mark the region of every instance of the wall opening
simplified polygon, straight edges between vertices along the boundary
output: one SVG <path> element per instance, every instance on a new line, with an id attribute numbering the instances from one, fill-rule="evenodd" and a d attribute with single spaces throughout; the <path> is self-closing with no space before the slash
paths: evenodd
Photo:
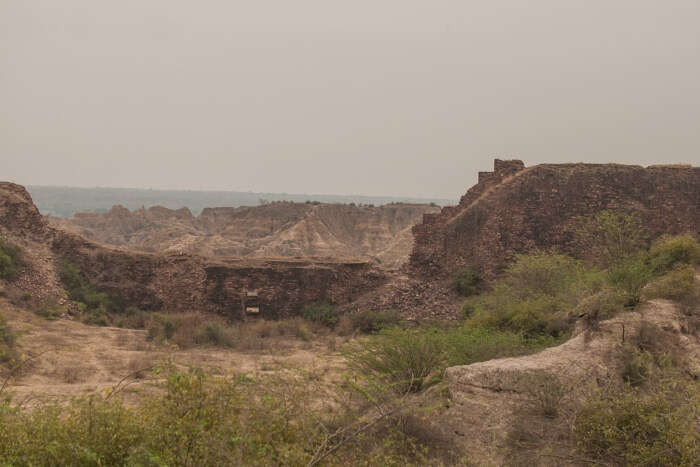
<path id="1" fill-rule="evenodd" d="M 258 291 L 256 290 L 254 291 L 246 291 L 243 296 L 243 301 L 242 305 L 244 313 L 247 315 L 260 315 L 260 305 Z"/>

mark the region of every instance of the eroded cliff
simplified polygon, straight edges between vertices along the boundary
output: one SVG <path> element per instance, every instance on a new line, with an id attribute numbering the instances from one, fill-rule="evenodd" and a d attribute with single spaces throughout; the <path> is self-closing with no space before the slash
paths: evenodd
<path id="1" fill-rule="evenodd" d="M 52 225 L 73 232 L 100 243 L 145 252 L 182 252 L 218 257 L 356 258 L 373 261 L 385 267 L 394 268 L 407 261 L 413 242 L 411 227 L 421 220 L 422 214 L 439 211 L 437 207 L 414 204 L 391 204 L 377 207 L 352 205 L 277 202 L 255 207 L 221 208 L 205 208 L 197 218 L 185 208 L 177 210 L 157 207 L 132 211 L 117 205 L 105 214 L 80 213 L 69 219 L 51 218 Z"/>

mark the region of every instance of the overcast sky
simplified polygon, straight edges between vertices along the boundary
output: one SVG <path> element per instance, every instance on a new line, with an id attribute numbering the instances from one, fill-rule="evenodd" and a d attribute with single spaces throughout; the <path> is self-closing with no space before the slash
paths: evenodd
<path id="1" fill-rule="evenodd" d="M 521 158 L 529 165 L 543 162 L 700 163 L 700 0 L 419 0 L 0 0 L 0 179 L 29 184 L 416 196 L 458 198 L 476 179 L 477 170 L 490 170 L 494 156 Z"/>

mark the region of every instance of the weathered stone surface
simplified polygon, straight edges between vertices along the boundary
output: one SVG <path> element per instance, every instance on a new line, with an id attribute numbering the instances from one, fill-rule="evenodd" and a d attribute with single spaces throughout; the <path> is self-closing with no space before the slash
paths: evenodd
<path id="1" fill-rule="evenodd" d="M 8 182 L 0 182 L 0 230 L 12 231 L 26 235 L 33 235 L 45 233 L 46 223 L 36 207 L 33 203 L 31 197 L 25 188 L 19 185 Z"/>

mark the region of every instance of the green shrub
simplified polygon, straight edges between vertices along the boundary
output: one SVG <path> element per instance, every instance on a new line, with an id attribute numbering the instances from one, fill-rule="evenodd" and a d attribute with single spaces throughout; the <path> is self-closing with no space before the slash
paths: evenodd
<path id="1" fill-rule="evenodd" d="M 498 358 L 522 355 L 558 344 L 558 340 L 545 336 L 534 339 L 527 339 L 522 334 L 485 328 L 463 326 L 458 328 L 446 331 L 444 337 L 448 366 L 465 365 Z"/>
<path id="2" fill-rule="evenodd" d="M 644 289 L 643 294 L 645 298 L 663 298 L 675 300 L 681 300 L 692 295 L 698 287 L 695 281 L 695 268 L 690 265 L 686 265 L 678 264 L 666 274 L 654 280 Z"/>
<path id="3" fill-rule="evenodd" d="M 376 333 L 383 329 L 397 325 L 400 320 L 400 315 L 394 311 L 381 311 L 364 310 L 354 313 L 349 316 L 353 329 L 365 333 Z"/>
<path id="4" fill-rule="evenodd" d="M 318 439 L 316 426 L 304 412 L 309 396 L 299 390 L 286 388 L 279 384 L 269 387 L 246 378 L 216 379 L 197 372 L 174 372 L 167 374 L 163 393 L 150 397 L 138 407 L 132 408 L 115 398 L 111 399 L 95 396 L 75 400 L 67 404 L 48 405 L 27 411 L 0 409 L 0 465 L 284 465 L 306 465 L 312 451 L 308 439 Z"/>
<path id="5" fill-rule="evenodd" d="M 99 325 L 108 325 L 112 315 L 124 313 L 125 307 L 120 299 L 108 293 L 100 291 L 83 275 L 78 267 L 65 261 L 58 264 L 59 277 L 69 295 L 70 299 L 78 303 L 81 312 L 80 317 L 82 321 L 88 324 Z"/>
<path id="6" fill-rule="evenodd" d="M 643 287 L 648 283 L 652 276 L 652 271 L 649 265 L 640 257 L 628 257 L 628 258 L 612 267 L 608 272 L 608 279 L 610 284 L 621 292 L 625 298 L 625 305 L 630 306 L 634 306 L 638 304 L 641 299 L 641 292 Z"/>
<path id="7" fill-rule="evenodd" d="M 515 262 L 507 268 L 500 280 L 495 283 L 490 291 L 467 301 L 464 306 L 464 313 L 467 317 L 467 324 L 476 327 L 483 327 L 524 333 L 529 337 L 546 334 L 555 337 L 565 336 L 572 326 L 571 311 L 582 299 L 594 293 L 602 287 L 603 277 L 598 270 L 584 268 L 579 262 L 567 256 L 536 251 L 528 255 L 518 255 Z"/>
<path id="8" fill-rule="evenodd" d="M 608 319 L 617 313 L 623 310 L 627 300 L 625 296 L 617 290 L 606 288 L 594 294 L 584 298 L 576 305 L 573 314 L 576 317 L 585 317 L 587 321 L 594 323 L 600 321 Z"/>
<path id="9" fill-rule="evenodd" d="M 0 365 L 12 365 L 17 360 L 18 356 L 17 352 L 15 348 L 16 342 L 16 335 L 7 322 L 4 316 L 0 313 Z"/>
<path id="10" fill-rule="evenodd" d="M 47 301 L 49 302 L 42 303 L 35 311 L 36 314 L 41 317 L 48 320 L 52 320 L 56 319 L 67 311 L 57 303 L 52 301 Z"/>
<path id="11" fill-rule="evenodd" d="M 422 325 L 414 329 L 390 328 L 368 338 L 350 345 L 344 352 L 350 363 L 351 368 L 364 377 L 388 385 L 394 390 L 399 393 L 420 391 L 431 376 L 439 377 L 447 366 L 465 365 L 497 358 L 522 355 L 531 353 L 557 344 L 561 341 L 546 335 L 528 339 L 524 334 L 466 325 L 456 327 L 448 326 L 442 328 Z"/>
<path id="12" fill-rule="evenodd" d="M 246 322 L 229 322 L 219 316 L 203 313 L 191 312 L 166 314 L 162 313 L 154 313 L 150 314 L 146 324 L 147 338 L 158 343 L 170 342 L 182 348 L 189 348 L 195 346 L 211 346 L 229 348 L 235 348 L 242 351 L 251 351 L 286 347 L 282 338 L 294 338 L 306 341 L 312 340 L 317 333 L 330 332 L 327 328 L 321 324 L 308 322 L 298 317 L 276 321 L 257 319 Z"/>
<path id="13" fill-rule="evenodd" d="M 136 329 L 145 329 L 149 321 L 151 314 L 136 307 L 128 306 L 121 315 L 113 317 L 113 321 L 115 326 L 123 328 Z"/>
<path id="14" fill-rule="evenodd" d="M 423 387 L 428 377 L 442 371 L 446 360 L 446 353 L 444 337 L 440 329 L 430 329 L 406 330 L 399 328 L 391 328 L 362 342 L 351 346 L 344 352 L 350 367 L 362 375 L 380 382 L 386 384 L 398 393 L 419 392 Z"/>
<path id="15" fill-rule="evenodd" d="M 241 375 L 225 377 L 206 374 L 200 370 L 180 371 L 159 369 L 163 382 L 158 391 L 151 391 L 137 404 L 123 402 L 118 393 L 113 397 L 96 395 L 63 402 L 38 404 L 30 410 L 11 407 L 7 402 L 0 402 L 0 465 L 132 465 L 136 466 L 247 465 L 255 466 L 282 465 L 296 466 L 309 465 L 319 453 L 325 453 L 323 465 L 425 465 L 438 459 L 443 446 L 426 446 L 443 442 L 420 420 L 408 420 L 400 409 L 391 417 L 377 418 L 352 394 L 341 389 L 341 399 L 351 401 L 341 406 L 326 403 L 319 394 L 323 387 L 304 378 L 272 376 L 255 379 Z M 351 435 L 333 437 L 333 433 Z M 448 465 L 463 465 L 457 461 Z"/>
<path id="16" fill-rule="evenodd" d="M 318 323 L 330 328 L 334 327 L 338 323 L 339 317 L 338 312 L 334 309 L 332 305 L 328 303 L 319 303 L 317 304 L 308 305 L 303 312 L 303 317 L 307 320 L 316 323 Z"/>
<path id="17" fill-rule="evenodd" d="M 21 251 L 18 247 L 9 243 L 1 238 L 0 239 L 0 279 L 11 281 L 15 279 L 19 268 L 22 264 Z"/>
<path id="18" fill-rule="evenodd" d="M 248 333 L 261 336 L 265 334 L 269 337 L 294 337 L 305 341 L 309 341 L 318 333 L 328 332 L 327 328 L 320 324 L 310 322 L 300 317 L 291 318 L 274 321 L 257 321 L 250 323 L 243 323 L 237 327 L 240 335 Z"/>
<path id="19" fill-rule="evenodd" d="M 642 391 L 628 387 L 618 390 L 602 391 L 593 395 L 576 414 L 574 426 L 574 437 L 580 450 L 602 464 L 627 465 L 694 466 L 700 456 L 700 444 L 697 437 L 697 421 L 699 394 L 697 383 L 684 383 L 678 380 L 660 382 L 654 387 Z"/>
<path id="20" fill-rule="evenodd" d="M 637 387 L 643 385 L 653 372 L 653 356 L 648 352 L 642 351 L 632 346 L 628 346 L 623 349 L 622 358 L 621 376 L 624 382 L 633 387 Z"/>
<path id="21" fill-rule="evenodd" d="M 529 336 L 547 334 L 556 337 L 566 332 L 567 326 L 559 325 L 568 316 L 562 308 L 561 302 L 555 297 L 541 295 L 524 298 L 520 298 L 515 295 L 512 289 L 504 284 L 498 284 L 492 292 L 479 298 L 478 300 L 464 305 L 472 308 L 470 316 L 465 323 L 469 326 L 515 332 L 522 332 Z"/>
<path id="22" fill-rule="evenodd" d="M 162 314 L 158 313 L 154 313 L 147 322 L 146 327 L 148 339 L 159 343 L 170 341 L 183 348 L 190 347 L 199 343 L 205 343 L 197 341 L 205 338 L 202 335 L 203 329 L 207 324 L 207 318 L 201 314 L 197 313 Z"/>
<path id="23" fill-rule="evenodd" d="M 684 357 L 685 352 L 681 346 L 679 335 L 647 321 L 643 321 L 636 334 L 629 336 L 627 341 L 621 349 L 621 374 L 623 381 L 634 387 L 642 386 L 650 380 L 657 380 L 667 375 L 677 374 L 685 366 Z"/>
<path id="24" fill-rule="evenodd" d="M 584 269 L 578 261 L 566 255 L 536 251 L 529 254 L 517 255 L 515 261 L 506 270 L 503 277 L 503 282 L 510 287 L 515 295 L 523 298 L 535 296 L 556 296 L 569 292 L 583 275 Z"/>
<path id="25" fill-rule="evenodd" d="M 649 260 L 655 272 L 660 273 L 671 270 L 675 266 L 679 264 L 694 266 L 700 264 L 700 241 L 690 234 L 673 236 L 664 236 L 654 242 L 649 253 Z"/>
<path id="26" fill-rule="evenodd" d="M 647 246 L 648 242 L 648 234 L 642 225 L 640 220 L 637 216 L 625 213 L 608 210 L 604 210 L 591 215 L 576 218 L 573 225 L 573 231 L 577 249 L 581 256 L 597 266 L 607 267 L 621 260 Z"/>
<path id="27" fill-rule="evenodd" d="M 474 295 L 477 291 L 477 287 L 482 279 L 480 272 L 475 268 L 471 266 L 467 266 L 467 267 L 458 272 L 454 279 L 454 286 L 456 291 L 462 296 L 467 297 Z"/>
<path id="28" fill-rule="evenodd" d="M 8 430 L 0 435 L 0 463 L 8 465 L 126 465 L 129 454 L 128 448 L 139 441 L 143 433 L 139 418 L 135 417 L 131 411 L 116 401 L 106 401 L 100 398 L 78 399 L 66 407 L 58 405 L 49 405 L 37 408 L 31 411 L 13 411 L 0 414 L 0 423 Z"/>

